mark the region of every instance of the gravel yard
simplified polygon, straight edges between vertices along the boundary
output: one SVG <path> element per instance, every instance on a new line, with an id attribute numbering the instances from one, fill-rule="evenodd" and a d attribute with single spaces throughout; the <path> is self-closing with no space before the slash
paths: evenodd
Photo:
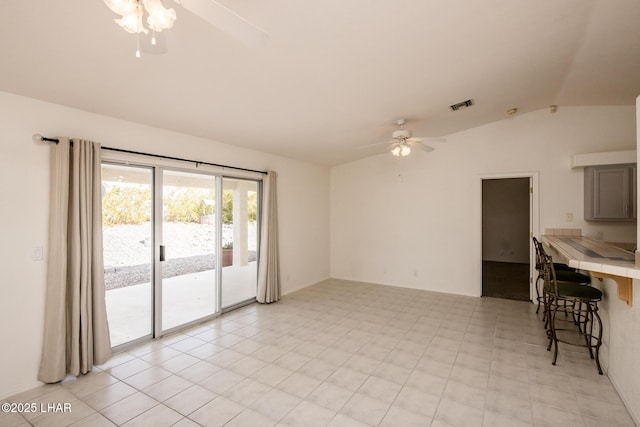
<path id="1" fill-rule="evenodd" d="M 105 285 L 107 290 L 136 284 L 149 282 L 151 275 L 151 262 L 152 248 L 150 239 L 152 232 L 150 223 L 137 225 L 123 225 L 104 227 L 103 232 L 105 276 Z M 215 225 L 205 224 L 171 222 L 164 225 L 164 240 L 167 260 L 163 264 L 163 277 L 168 277 L 208 270 L 215 268 L 214 250 L 215 240 Z M 256 258 L 256 224 L 249 223 L 249 260 L 253 262 Z M 223 242 L 232 242 L 233 232 L 232 225 L 223 226 Z"/>

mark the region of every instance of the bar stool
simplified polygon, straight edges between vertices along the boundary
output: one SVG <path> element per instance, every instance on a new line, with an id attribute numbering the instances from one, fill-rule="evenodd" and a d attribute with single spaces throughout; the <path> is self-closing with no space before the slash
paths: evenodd
<path id="1" fill-rule="evenodd" d="M 590 276 L 578 272 L 573 268 L 561 263 L 554 263 L 553 265 L 556 272 L 557 281 L 575 283 L 584 285 L 588 285 L 592 282 Z M 537 306 L 536 313 L 538 313 L 542 302 L 543 304 L 544 296 L 540 288 L 540 281 L 543 275 L 543 258 L 546 253 L 541 242 L 534 237 L 532 237 L 534 247 L 536 254 L 536 264 L 535 268 L 539 272 L 535 282 Z"/>
<path id="2" fill-rule="evenodd" d="M 544 286 L 543 287 L 544 305 L 548 322 L 547 335 L 549 342 L 547 350 L 550 351 L 553 345 L 554 353 L 552 364 L 556 365 L 559 342 L 572 345 L 587 347 L 591 359 L 595 359 L 597 369 L 599 374 L 603 374 L 599 360 L 599 351 L 602 341 L 602 323 L 598 311 L 598 302 L 602 300 L 602 292 L 594 287 L 567 282 L 559 282 L 556 273 L 551 256 L 544 254 L 542 261 Z M 575 322 L 567 322 L 577 324 L 579 328 L 558 327 L 558 322 L 565 321 L 564 319 L 558 319 L 556 315 L 559 309 L 565 312 L 570 311 Z M 571 340 L 567 338 L 573 334 L 577 339 Z M 557 336 L 560 331 L 562 337 Z"/>

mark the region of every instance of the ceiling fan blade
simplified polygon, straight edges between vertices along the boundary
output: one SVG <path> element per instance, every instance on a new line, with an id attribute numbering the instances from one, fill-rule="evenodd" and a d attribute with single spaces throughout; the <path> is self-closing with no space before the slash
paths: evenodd
<path id="1" fill-rule="evenodd" d="M 414 145 L 416 145 L 420 148 L 427 152 L 431 152 L 434 151 L 434 148 L 421 142 L 418 142 Z"/>
<path id="2" fill-rule="evenodd" d="M 235 38 L 249 47 L 256 48 L 264 47 L 268 38 L 268 34 L 263 30 L 236 13 L 214 0 L 174 0 L 179 4 L 194 14 L 198 16 L 220 30 Z"/>
<path id="3" fill-rule="evenodd" d="M 366 148 L 375 147 L 384 144 L 391 144 L 394 142 L 392 141 L 382 141 L 384 142 L 380 142 L 369 144 L 363 145 L 358 148 Z"/>
<path id="4" fill-rule="evenodd" d="M 140 50 L 145 53 L 154 54 L 166 54 L 168 50 L 166 38 L 164 32 L 156 32 L 155 35 L 151 32 L 146 35 L 140 34 Z M 156 41 L 155 46 L 152 42 L 152 39 L 155 36 Z"/>
<path id="5" fill-rule="evenodd" d="M 448 140 L 444 137 L 414 137 L 410 139 L 413 141 L 422 142 L 424 141 L 435 142 L 445 142 Z"/>

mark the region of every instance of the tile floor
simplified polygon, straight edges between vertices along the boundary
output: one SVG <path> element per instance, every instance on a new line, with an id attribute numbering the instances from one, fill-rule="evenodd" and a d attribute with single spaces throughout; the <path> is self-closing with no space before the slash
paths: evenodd
<path id="1" fill-rule="evenodd" d="M 40 403 L 72 403 L 71 413 L 48 413 L 0 414 L 0 426 L 200 426 L 438 426 L 631 426 L 635 425 L 607 377 L 599 375 L 584 350 L 561 346 L 558 366 L 552 366 L 541 321 L 531 303 L 485 298 L 476 298 L 351 282 L 330 280 L 283 297 L 279 303 L 265 306 L 255 304 L 225 315 L 213 321 L 117 355 L 90 374 L 61 384 L 42 386 L 13 397 L 5 401 Z"/>

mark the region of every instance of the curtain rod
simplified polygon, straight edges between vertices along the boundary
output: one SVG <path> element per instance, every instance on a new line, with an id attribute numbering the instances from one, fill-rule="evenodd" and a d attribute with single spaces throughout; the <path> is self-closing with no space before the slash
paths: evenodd
<path id="1" fill-rule="evenodd" d="M 101 146 L 101 149 L 112 151 L 153 157 L 172 160 L 187 162 L 196 164 L 196 168 L 199 165 L 205 165 L 225 168 L 230 169 L 256 173 L 267 174 L 267 172 L 258 170 L 225 165 L 194 160 L 162 155 L 141 152 L 123 149 Z M 37 142 L 52 142 L 56 144 L 59 144 L 59 139 L 45 137 L 38 134 L 33 135 L 33 140 Z"/>

